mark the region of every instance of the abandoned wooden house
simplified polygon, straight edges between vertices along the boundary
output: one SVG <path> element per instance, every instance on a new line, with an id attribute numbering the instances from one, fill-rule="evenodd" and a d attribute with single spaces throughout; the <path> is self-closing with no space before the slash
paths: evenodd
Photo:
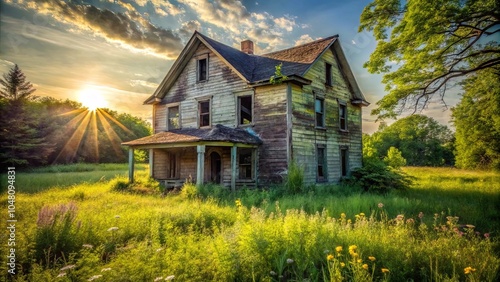
<path id="1" fill-rule="evenodd" d="M 134 149 L 150 149 L 150 175 L 170 187 L 181 185 L 188 177 L 198 184 L 210 182 L 217 183 L 233 188 L 261 186 L 282 181 L 289 165 L 294 161 L 303 168 L 305 183 L 326 182 L 337 182 L 352 169 L 362 165 L 362 107 L 369 105 L 360 90 L 339 43 L 338 36 L 333 36 L 284 50 L 260 55 L 254 54 L 253 42 L 248 40 L 241 42 L 241 50 L 230 47 L 199 33 L 195 32 L 155 92 L 144 104 L 152 105 L 154 135 L 123 143 L 129 147 L 130 180 L 133 181 L 134 168 L 133 155 Z M 282 79 L 278 84 L 269 79 L 276 74 L 276 66 L 281 65 Z"/>

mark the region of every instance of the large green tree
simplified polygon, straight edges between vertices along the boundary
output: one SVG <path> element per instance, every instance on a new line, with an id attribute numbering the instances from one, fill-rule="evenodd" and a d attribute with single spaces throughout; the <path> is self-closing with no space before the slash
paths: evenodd
<path id="1" fill-rule="evenodd" d="M 32 96 L 29 96 L 37 89 L 34 89 L 30 81 L 26 81 L 26 77 L 16 63 L 9 71 L 8 73 L 3 75 L 3 79 L 0 79 L 0 96 L 9 100 L 20 100 L 27 99 Z"/>
<path id="2" fill-rule="evenodd" d="M 442 125 L 432 118 L 422 115 L 412 115 L 401 119 L 388 126 L 384 126 L 372 135 L 363 135 L 363 141 L 364 145 L 363 152 L 366 157 L 375 157 L 381 159 L 387 156 L 391 147 L 397 148 L 401 153 L 402 157 L 406 159 L 407 165 L 416 166 L 434 166 L 449 165 L 453 164 L 453 133 L 444 125 Z"/>
<path id="3" fill-rule="evenodd" d="M 456 166 L 463 168 L 473 168 L 493 169 L 500 170 L 500 81 L 497 74 L 490 71 L 483 71 L 474 76 L 467 79 L 463 83 L 465 91 L 460 103 L 452 109 L 452 116 L 456 129 Z"/>
<path id="4" fill-rule="evenodd" d="M 417 112 L 425 108 L 430 101 L 439 99 L 445 104 L 444 95 L 447 89 L 465 76 L 473 74 L 484 69 L 500 70 L 500 48 L 499 44 L 500 26 L 500 1 L 494 0 L 375 0 L 364 9 L 361 16 L 359 30 L 372 31 L 377 41 L 377 46 L 365 66 L 371 73 L 384 73 L 383 82 L 386 86 L 387 95 L 377 102 L 378 107 L 372 112 L 380 118 L 393 118 L 405 111 L 410 110 Z"/>

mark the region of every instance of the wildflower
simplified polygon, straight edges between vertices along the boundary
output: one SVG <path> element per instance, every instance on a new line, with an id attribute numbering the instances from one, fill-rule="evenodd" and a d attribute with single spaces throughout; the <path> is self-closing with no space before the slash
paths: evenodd
<path id="1" fill-rule="evenodd" d="M 396 220 L 401 221 L 404 219 L 404 215 L 400 214 L 398 216 L 397 214 Z"/>
<path id="2" fill-rule="evenodd" d="M 76 267 L 76 265 L 67 265 L 63 267 L 59 270 L 61 271 L 64 271 L 72 269 Z"/>
<path id="3" fill-rule="evenodd" d="M 470 229 L 474 229 L 475 227 L 475 226 L 470 224 L 466 224 L 465 226 Z"/>
<path id="4" fill-rule="evenodd" d="M 368 270 L 368 265 L 367 264 L 363 264 L 362 267 L 363 269 Z"/>
<path id="5" fill-rule="evenodd" d="M 105 268 L 100 271 L 103 272 L 109 271 L 112 269 L 110 268 Z"/>
<path id="6" fill-rule="evenodd" d="M 485 233 L 482 235 L 486 238 L 489 238 L 490 236 L 490 234 L 489 233 Z"/>
<path id="7" fill-rule="evenodd" d="M 419 212 L 418 216 L 421 220 L 424 216 L 423 212 Z"/>
<path id="8" fill-rule="evenodd" d="M 95 275 L 91 277 L 86 281 L 92 281 L 101 277 L 103 276 L 101 275 Z"/>
<path id="9" fill-rule="evenodd" d="M 373 256 L 369 256 L 368 259 L 373 262 L 374 261 L 377 259 Z"/>
<path id="10" fill-rule="evenodd" d="M 93 247 L 93 245 L 89 244 L 83 244 L 82 247 L 90 249 L 94 248 Z"/>
<path id="11" fill-rule="evenodd" d="M 358 263 L 362 263 L 362 259 L 358 259 L 357 262 Z"/>
<path id="12" fill-rule="evenodd" d="M 389 273 L 390 272 L 389 269 L 385 268 L 383 268 L 381 269 L 382 273 L 386 274 L 384 273 Z"/>
<path id="13" fill-rule="evenodd" d="M 336 252 L 340 253 L 341 251 L 342 253 L 343 247 L 342 246 L 338 246 L 335 248 Z"/>
<path id="14" fill-rule="evenodd" d="M 469 267 L 464 268 L 464 272 L 466 275 L 476 271 L 476 269 L 469 266 Z"/>
<path id="15" fill-rule="evenodd" d="M 361 217 L 365 217 L 365 213 L 361 213 L 359 214 Z"/>
<path id="16" fill-rule="evenodd" d="M 341 267 L 345 267 L 345 263 L 343 262 L 341 262 L 340 265 Z"/>
<path id="17" fill-rule="evenodd" d="M 334 260 L 334 256 L 330 254 L 327 256 L 327 260 L 330 261 Z"/>
<path id="18" fill-rule="evenodd" d="M 414 222 L 415 222 L 413 218 L 410 218 L 406 220 L 406 223 L 410 225 L 414 224 Z"/>
<path id="19" fill-rule="evenodd" d="M 272 276 L 276 276 L 278 274 L 276 272 L 272 271 L 270 271 L 270 275 Z"/>
<path id="20" fill-rule="evenodd" d="M 290 258 L 289 258 L 286 260 L 287 264 L 291 264 L 294 263 L 294 260 Z"/>
<path id="21" fill-rule="evenodd" d="M 341 218 L 345 218 L 346 216 L 346 214 L 345 213 L 341 213 Z"/>
<path id="22" fill-rule="evenodd" d="M 169 281 L 174 279 L 175 277 L 175 275 L 169 275 L 171 276 L 167 276 L 165 279 L 165 281 Z"/>
<path id="23" fill-rule="evenodd" d="M 242 200 L 239 199 L 235 200 L 235 203 L 236 207 L 240 208 L 242 205 L 241 201 Z"/>
<path id="24" fill-rule="evenodd" d="M 384 206 L 384 204 L 382 203 L 378 203 L 378 208 L 383 208 Z"/>
<path id="25" fill-rule="evenodd" d="M 163 248 L 160 248 L 156 249 L 156 252 L 159 252 L 163 250 Z"/>
<path id="26" fill-rule="evenodd" d="M 349 224 L 353 223 L 352 222 L 351 219 L 348 219 L 347 222 Z"/>
<path id="27" fill-rule="evenodd" d="M 114 215 L 115 219 L 119 219 L 120 217 L 120 215 L 115 215 L 115 217 Z"/>
<path id="28" fill-rule="evenodd" d="M 59 274 L 57 277 L 58 278 L 66 276 L 66 273 L 64 272 L 60 273 Z"/>
<path id="29" fill-rule="evenodd" d="M 353 253 L 356 252 L 357 248 L 357 246 L 356 245 L 353 245 L 349 246 L 349 253 Z"/>
<path id="30" fill-rule="evenodd" d="M 154 282 L 160 281 L 163 280 L 163 277 L 156 277 L 154 280 Z"/>
<path id="31" fill-rule="evenodd" d="M 111 231 L 116 231 L 120 228 L 116 227 L 112 227 L 107 230 L 108 232 Z"/>

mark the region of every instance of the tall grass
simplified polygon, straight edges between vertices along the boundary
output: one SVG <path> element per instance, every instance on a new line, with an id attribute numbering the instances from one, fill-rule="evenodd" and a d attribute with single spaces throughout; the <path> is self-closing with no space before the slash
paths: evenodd
<path id="1" fill-rule="evenodd" d="M 17 218 L 16 257 L 20 273 L 15 277 L 20 281 L 85 281 L 91 279 L 98 281 L 153 281 L 160 278 L 180 281 L 333 281 L 337 278 L 347 281 L 497 281 L 500 262 L 498 251 L 498 222 L 494 221 L 497 211 L 483 212 L 493 204 L 500 191 L 498 174 L 481 172 L 473 173 L 441 169 L 407 168 L 406 172 L 417 177 L 416 185 L 404 193 L 391 193 L 387 195 L 372 195 L 344 186 L 324 186 L 310 187 L 302 194 L 289 195 L 279 189 L 261 191 L 255 190 L 241 190 L 234 194 L 218 186 L 201 187 L 188 197 L 182 194 L 135 194 L 126 189 L 119 191 L 114 189 L 118 180 L 87 183 L 49 189 L 34 194 L 18 193 L 16 199 Z M 0 264 L 2 278 L 7 279 L 6 256 L 1 256 Z M 145 173 L 138 176 L 138 183 L 150 183 Z M 0 208 L 6 209 L 6 194 L 1 194 Z M 0 253 L 7 253 L 7 244 L 0 244 Z M 467 205 L 468 211 L 459 209 L 460 205 Z M 6 243 L 5 231 L 0 238 Z M 44 234 L 52 234 L 50 241 Z M 49 215 L 59 215 L 59 220 Z M 210 196 L 212 191 L 217 197 Z"/>

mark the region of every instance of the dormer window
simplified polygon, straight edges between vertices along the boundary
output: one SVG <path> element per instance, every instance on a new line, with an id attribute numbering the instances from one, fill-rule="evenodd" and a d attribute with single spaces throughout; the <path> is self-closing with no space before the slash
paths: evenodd
<path id="1" fill-rule="evenodd" d="M 208 80 L 208 57 L 206 57 L 197 60 L 197 80 L 198 82 L 202 82 Z"/>
<path id="2" fill-rule="evenodd" d="M 332 86 L 332 65 L 328 63 L 325 63 L 325 84 L 328 86 Z"/>

